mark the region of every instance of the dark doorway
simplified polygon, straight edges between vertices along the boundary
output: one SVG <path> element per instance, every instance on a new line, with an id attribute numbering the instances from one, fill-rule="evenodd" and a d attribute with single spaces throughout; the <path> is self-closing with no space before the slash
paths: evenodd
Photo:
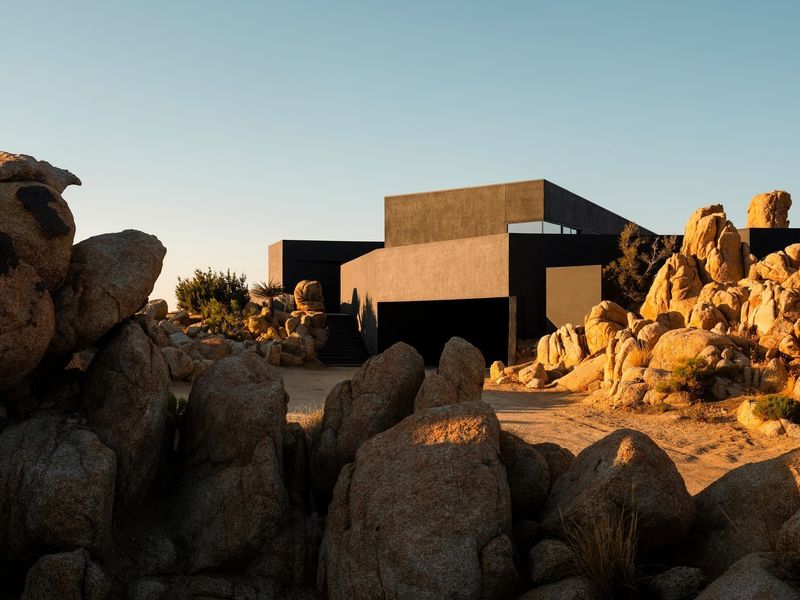
<path id="1" fill-rule="evenodd" d="M 378 348 L 380 352 L 399 341 L 405 342 L 416 348 L 424 358 L 426 365 L 433 366 L 437 365 L 442 350 L 446 342 L 453 336 L 462 337 L 477 347 L 483 352 L 487 365 L 496 360 L 507 361 L 508 350 L 509 298 L 488 298 L 486 299 L 434 301 L 380 302 L 378 306 Z"/>

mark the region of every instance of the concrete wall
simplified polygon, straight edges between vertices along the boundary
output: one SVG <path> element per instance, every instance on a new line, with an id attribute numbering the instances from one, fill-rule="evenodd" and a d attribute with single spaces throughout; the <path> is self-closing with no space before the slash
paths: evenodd
<path id="1" fill-rule="evenodd" d="M 575 228 L 586 234 L 619 234 L 628 220 L 563 188 L 545 180 L 534 180 L 521 182 L 385 197 L 385 247 L 389 247 L 506 233 L 508 224 L 543 220 Z"/>
<path id="2" fill-rule="evenodd" d="M 378 305 L 382 302 L 394 302 L 496 298 L 507 297 L 509 288 L 509 257 L 508 234 L 496 235 L 439 242 L 422 245 L 401 246 L 376 250 L 342 265 L 341 270 L 341 303 L 343 311 L 357 316 L 367 348 L 373 353 L 378 351 L 377 329 L 379 320 Z"/>
<path id="3" fill-rule="evenodd" d="M 327 312 L 339 312 L 340 268 L 342 264 L 383 246 L 383 242 L 291 240 L 282 240 L 269 246 L 269 276 L 281 282 L 288 291 L 292 291 L 298 282 L 304 279 L 318 280 L 322 285 Z"/>
<path id="4" fill-rule="evenodd" d="M 558 328 L 568 323 L 577 324 L 582 324 L 585 316 L 591 308 L 602 300 L 602 265 L 588 265 L 572 267 L 555 267 L 546 269 L 546 318 L 553 327 Z"/>
<path id="5" fill-rule="evenodd" d="M 511 222 L 542 220 L 544 181 L 531 181 L 392 196 L 385 197 L 385 244 L 389 247 L 506 233 L 506 223 Z"/>

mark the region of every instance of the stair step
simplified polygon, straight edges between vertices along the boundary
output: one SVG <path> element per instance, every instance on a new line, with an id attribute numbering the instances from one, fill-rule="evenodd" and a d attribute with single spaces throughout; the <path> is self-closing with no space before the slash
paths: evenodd
<path id="1" fill-rule="evenodd" d="M 327 343 L 318 353 L 318 359 L 325 364 L 332 365 L 354 366 L 363 364 L 370 356 L 365 347 L 357 326 L 355 318 L 346 314 L 327 314 L 327 325 L 329 332 L 329 337 Z"/>

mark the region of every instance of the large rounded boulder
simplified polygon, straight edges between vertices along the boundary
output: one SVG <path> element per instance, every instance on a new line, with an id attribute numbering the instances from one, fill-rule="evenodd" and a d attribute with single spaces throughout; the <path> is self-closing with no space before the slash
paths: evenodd
<path id="1" fill-rule="evenodd" d="M 780 190 L 774 190 L 774 191 L 758 194 L 753 197 L 748 208 L 747 219 L 747 228 L 789 228 L 788 212 L 792 204 L 790 193 Z"/>
<path id="2" fill-rule="evenodd" d="M 344 467 L 337 483 L 327 519 L 322 564 L 328 595 L 333 600 L 355 598 L 484 598 L 507 597 L 513 589 L 515 577 L 510 539 L 511 505 L 509 489 L 499 447 L 500 427 L 493 410 L 481 401 L 433 408 L 414 414 L 392 428 L 363 443 L 353 463 Z"/>
<path id="3" fill-rule="evenodd" d="M 69 171 L 55 167 L 45 161 L 40 161 L 29 155 L 8 153 L 0 150 L 0 182 L 39 182 L 61 194 L 70 185 L 81 185 L 80 179 Z"/>
<path id="4" fill-rule="evenodd" d="M 697 357 L 706 347 L 713 346 L 721 351 L 727 348 L 732 348 L 736 346 L 731 339 L 726 336 L 700 329 L 685 328 L 683 329 L 676 329 L 668 331 L 661 336 L 653 348 L 650 361 L 648 367 L 656 369 L 673 370 L 676 364 L 685 359 Z"/>
<path id="5" fill-rule="evenodd" d="M 136 321 L 130 320 L 120 325 L 92 360 L 83 387 L 82 403 L 92 429 L 104 443 L 116 453 L 118 465 L 116 491 L 117 516 L 125 515 L 139 506 L 148 492 L 155 476 L 164 441 L 169 395 L 169 379 L 168 368 L 160 350 L 151 341 Z"/>
<path id="6" fill-rule="evenodd" d="M 127 230 L 117 233 L 105 234 L 86 239 L 74 246 L 65 284 L 55 293 L 56 329 L 50 349 L 51 353 L 59 355 L 81 350 L 91 346 L 116 325 L 131 316 L 144 306 L 156 280 L 160 273 L 166 250 L 157 237 L 133 230 Z"/>
<path id="7" fill-rule="evenodd" d="M 3 215 L 3 228 L 12 238 L 20 258 L 34 267 L 51 292 L 58 288 L 65 279 L 70 259 L 75 230 L 75 226 L 72 214 L 67 204 L 56 191 L 42 184 L 31 182 L 0 182 L 0 211 Z"/>
<path id="8" fill-rule="evenodd" d="M 0 518 L 0 556 L 6 559 L 30 559 L 48 550 L 82 547 L 101 552 L 108 548 L 111 540 L 111 522 L 116 472 L 116 459 L 114 453 L 102 443 L 94 433 L 77 425 L 74 421 L 58 416 L 40 416 L 6 427 L 0 434 Z"/>
<path id="9" fill-rule="evenodd" d="M 445 345 L 440 358 L 438 369 L 438 374 L 451 383 L 455 388 L 457 401 L 462 402 L 481 400 L 486 366 L 484 356 L 479 349 L 461 337 L 452 337 Z"/>
<path id="10" fill-rule="evenodd" d="M 188 550 L 190 571 L 221 568 L 232 564 L 240 565 L 252 559 L 269 544 L 277 541 L 285 527 L 288 505 L 288 498 L 283 479 L 283 448 L 287 398 L 280 373 L 253 352 L 222 359 L 203 373 L 193 386 L 185 413 L 181 449 L 187 458 L 178 487 L 176 514 L 182 539 Z"/>
<path id="11" fill-rule="evenodd" d="M 375 435 L 390 428 L 413 412 L 415 399 L 425 376 L 423 359 L 415 349 L 400 341 L 382 353 L 372 357 L 357 371 L 353 378 L 336 385 L 326 398 L 321 432 L 312 449 L 311 474 L 316 492 L 324 498 L 328 496 L 336 482 L 341 468 L 355 459 L 356 453 L 363 443 Z"/>
<path id="12" fill-rule="evenodd" d="M 46 351 L 55 329 L 53 302 L 45 284 L 38 275 L 33 267 L 21 260 L 16 251 L 16 247 L 9 235 L 0 232 L 0 317 L 0 390 L 6 389 L 22 380 L 36 367 Z"/>
<path id="13" fill-rule="evenodd" d="M 544 457 L 533 445 L 529 444 L 518 436 L 508 431 L 502 431 L 500 439 L 501 455 L 505 466 L 511 495 L 512 507 L 515 519 L 534 516 L 543 506 L 548 494 L 551 483 L 551 475 L 548 463 Z"/>
<path id="14" fill-rule="evenodd" d="M 597 521 L 625 513 L 637 515 L 639 537 L 649 550 L 671 545 L 683 539 L 688 533 L 694 518 L 695 508 L 684 482 L 670 458 L 647 435 L 634 430 L 622 429 L 610 434 L 583 450 L 569 469 L 553 486 L 541 515 L 543 530 L 555 535 L 563 535 L 565 527 L 579 529 L 589 528 Z"/>
<path id="15" fill-rule="evenodd" d="M 697 515 L 691 534 L 676 550 L 676 559 L 685 564 L 700 567 L 713 577 L 720 574 L 748 553 L 769 551 L 774 545 L 775 539 L 782 526 L 800 509 L 800 450 L 794 450 L 773 459 L 741 466 L 727 473 L 696 495 L 694 499 Z"/>
<path id="16" fill-rule="evenodd" d="M 296 306 L 298 310 L 308 312 L 321 312 L 325 310 L 324 299 L 322 287 L 319 281 L 309 280 L 302 280 L 296 286 L 293 294 Z"/>

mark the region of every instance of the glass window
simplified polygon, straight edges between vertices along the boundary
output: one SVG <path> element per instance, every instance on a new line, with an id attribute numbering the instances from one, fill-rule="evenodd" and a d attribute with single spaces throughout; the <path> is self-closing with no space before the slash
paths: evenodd
<path id="1" fill-rule="evenodd" d="M 531 222 L 509 223 L 507 226 L 508 233 L 524 233 L 529 234 L 533 233 L 540 234 L 577 234 L 578 230 L 569 226 L 543 221 L 529 221 Z"/>

